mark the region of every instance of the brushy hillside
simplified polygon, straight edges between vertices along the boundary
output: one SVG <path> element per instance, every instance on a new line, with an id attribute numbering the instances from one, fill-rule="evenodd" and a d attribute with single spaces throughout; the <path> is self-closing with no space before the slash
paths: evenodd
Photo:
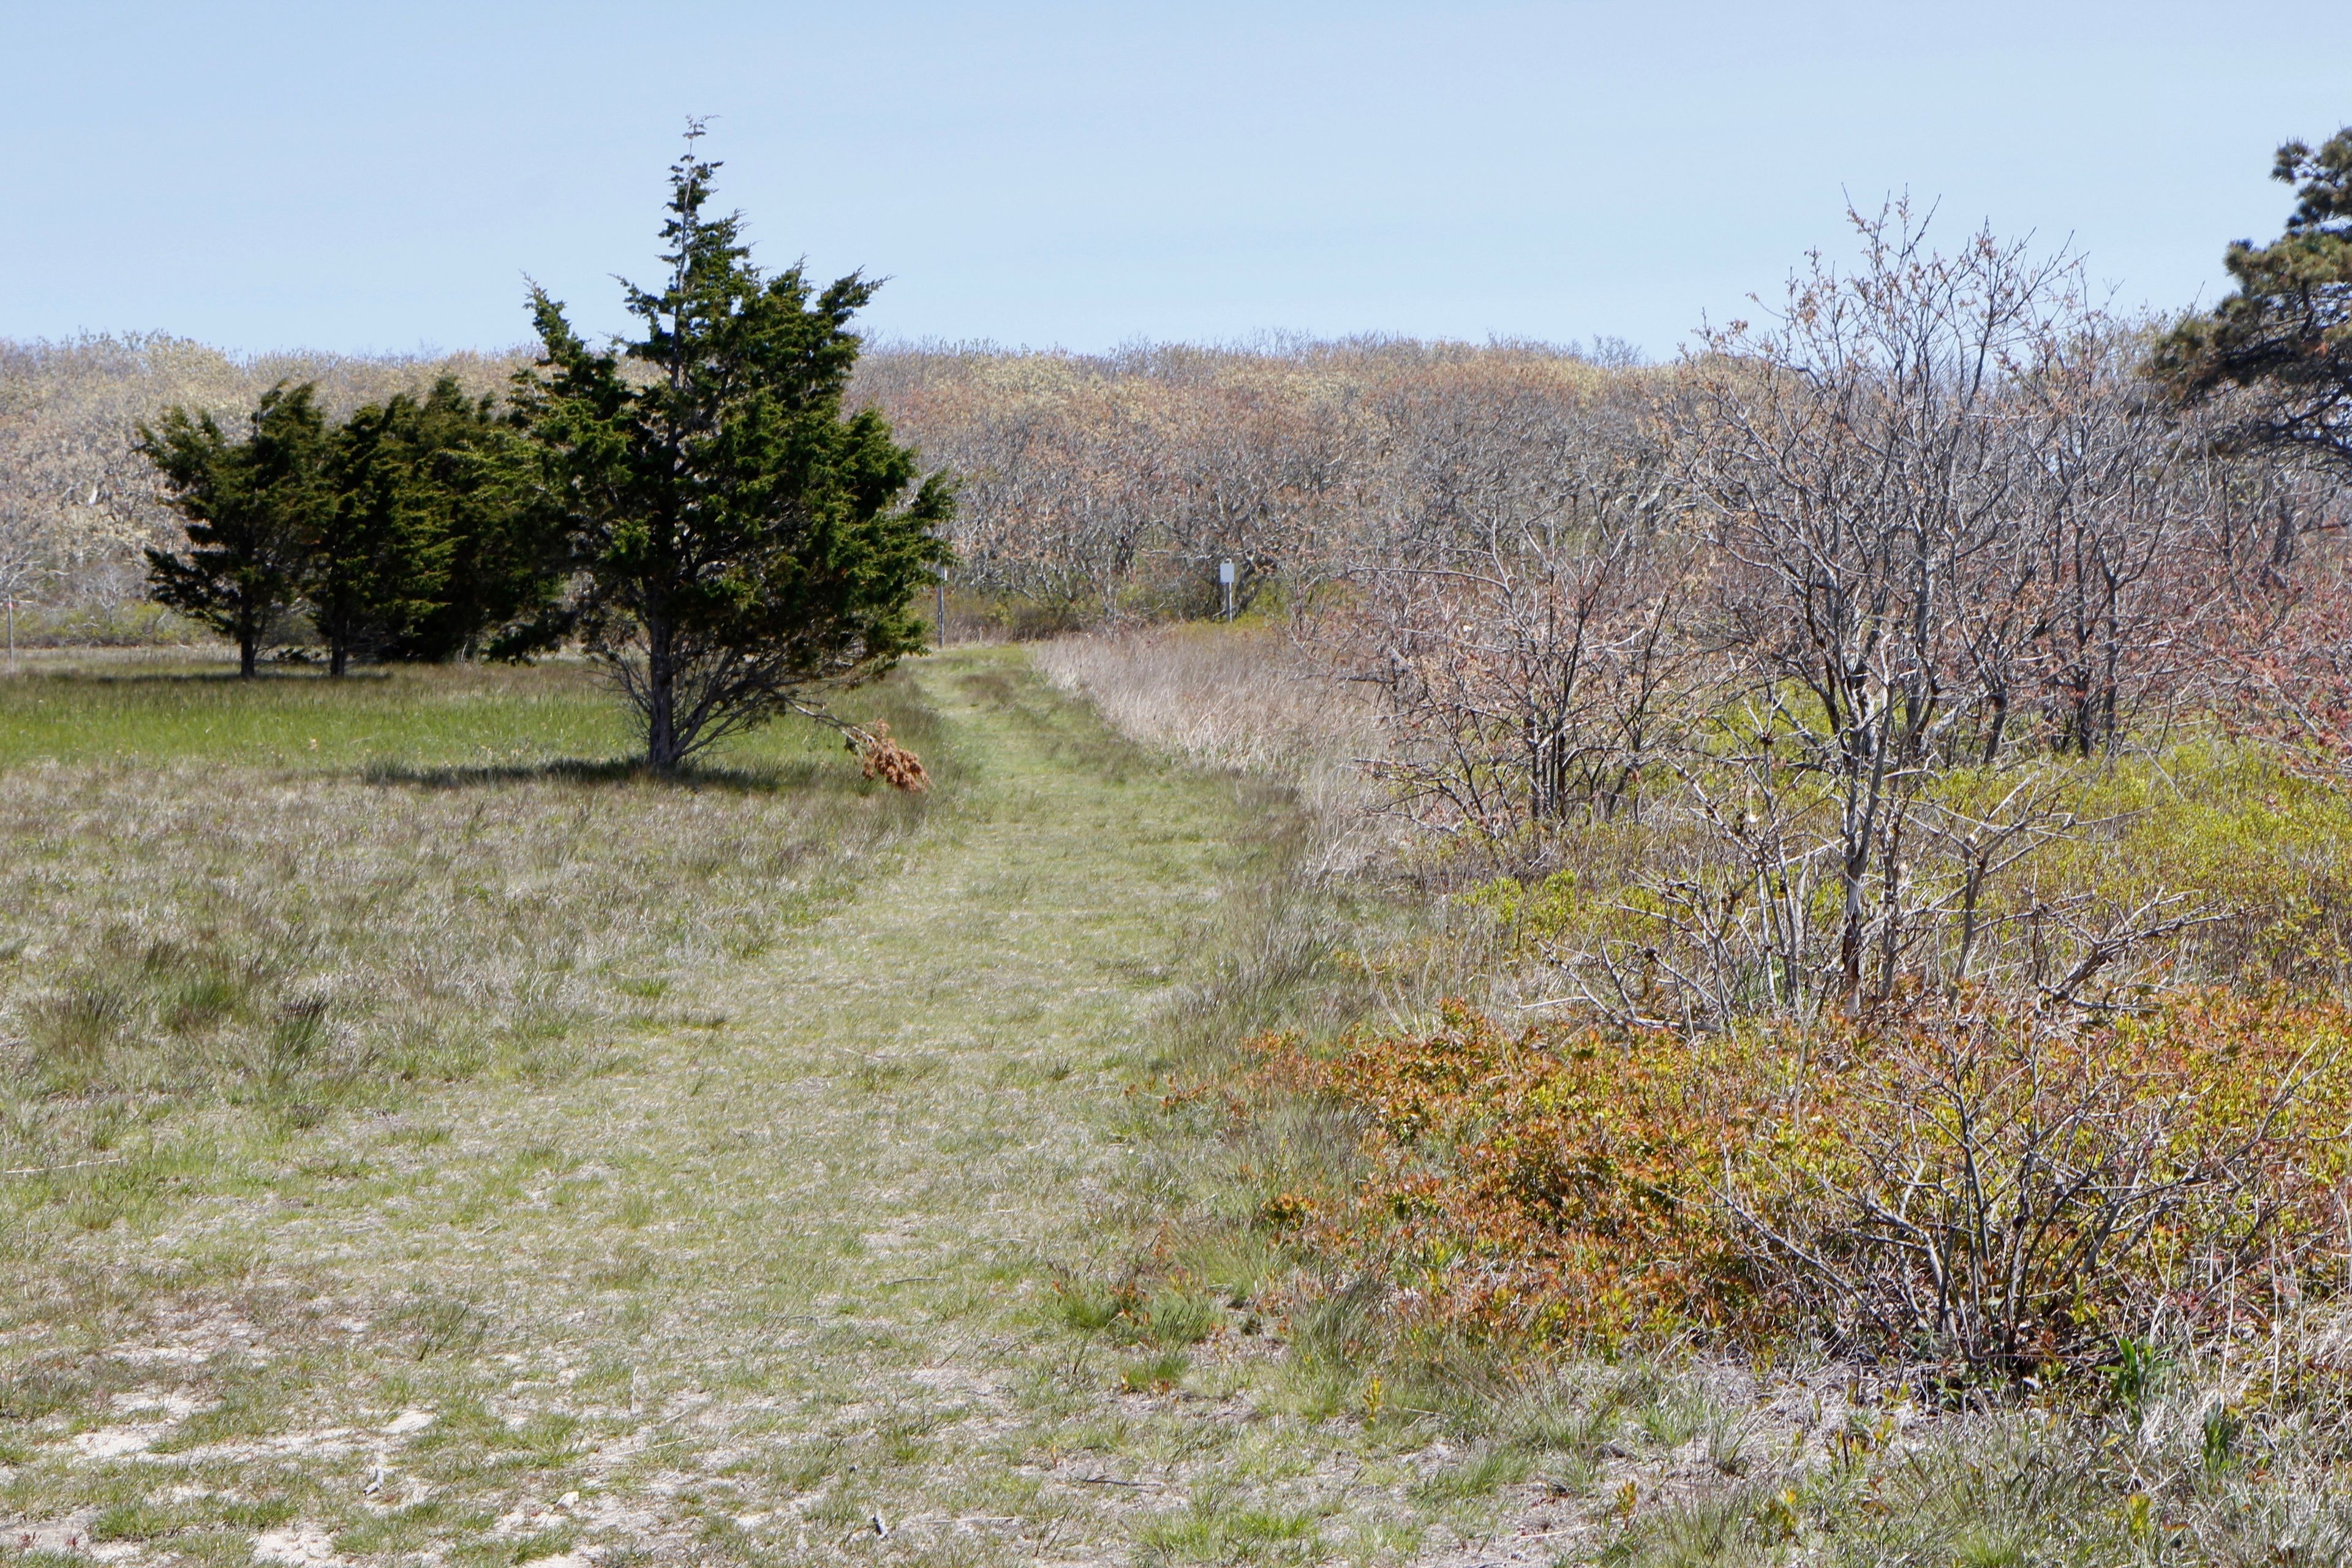
<path id="1" fill-rule="evenodd" d="M 933 467 L 962 480 L 958 609 L 973 625 L 1046 629 L 1136 612 L 1194 612 L 1212 607 L 1213 561 L 1234 556 L 1245 607 L 1288 569 L 1299 532 L 1325 526 L 1361 489 L 1366 409 L 1416 419 L 1604 384 L 1613 374 L 1577 354 L 1546 348 L 1371 342 L 1224 349 L 1172 346 L 1113 356 L 877 345 L 862 355 L 850 402 L 877 404 Z M 176 537 L 147 466 L 131 449 L 135 425 L 177 405 L 216 415 L 232 427 L 273 384 L 314 382 L 330 416 L 452 374 L 470 395 L 501 393 L 528 353 L 412 357 L 284 354 L 239 359 L 184 340 L 158 336 L 0 345 L 0 555 L 13 550 L 18 592 L 43 608 L 33 635 L 133 635 L 141 548 Z"/>
<path id="2" fill-rule="evenodd" d="M 2352 839 L 2344 792 L 2283 769 L 2266 747 L 2194 742 L 2125 764 L 2076 763 L 2093 831 L 2056 846 L 2023 911 L 2102 898 L 2137 908 L 2155 887 L 2192 891 L 2199 918 L 2134 959 L 2121 1005 L 2069 1009 L 1987 985 L 1957 1007 L 1912 991 L 1885 1008 L 1801 1022 L 1757 1008 L 1727 1030 L 1617 1022 L 1572 994 L 1573 958 L 1607 928 L 1654 943 L 1660 910 L 1641 890 L 1675 843 L 1671 826 L 1568 841 L 1555 872 L 1495 877 L 1496 850 L 1423 838 L 1375 794 L 1356 831 L 1380 852 L 1336 882 L 1298 861 L 1257 950 L 1275 973 L 1170 1063 L 1160 1112 L 1205 1201 L 1169 1220 L 1151 1278 L 1184 1278 L 1194 1258 L 1274 1248 L 1294 1377 L 1318 1377 L 1367 1432 L 1452 1431 L 1495 1496 L 1572 1498 L 1580 1527 L 1551 1538 L 1559 1562 L 2326 1562 L 2352 1548 L 2342 1421 L 2347 1314 L 2342 1142 L 2352 1024 L 2343 1006 L 2340 845 Z M 1051 646 L 1044 658 L 1140 740 L 1176 752 L 1223 721 L 1265 731 L 1219 737 L 1209 753 L 1298 779 L 1352 752 L 1363 740 L 1265 699 L 1274 650 L 1244 629 L 1215 655 L 1184 649 L 1165 696 L 1129 665 L 1152 640 L 1122 636 Z M 1545 1560 L 1498 1541 L 1495 1561 Z"/>
<path id="3" fill-rule="evenodd" d="M 1222 606 L 1218 563 L 1233 562 L 1236 607 L 1286 604 L 1328 570 L 1343 550 L 1413 496 L 1433 468 L 1464 457 L 1513 486 L 1544 490 L 1572 450 L 1581 409 L 1597 402 L 1631 410 L 1659 383 L 1658 374 L 1553 346 L 1367 340 L 1226 348 L 1162 345 L 1103 356 L 953 349 L 883 351 L 862 363 L 858 385 L 926 455 L 961 479 L 956 581 L 975 620 L 1029 634 L 1121 620 L 1209 616 Z"/>

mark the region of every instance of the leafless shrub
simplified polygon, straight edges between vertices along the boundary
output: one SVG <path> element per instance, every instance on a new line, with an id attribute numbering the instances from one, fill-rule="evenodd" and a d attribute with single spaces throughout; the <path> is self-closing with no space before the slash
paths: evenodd
<path id="1" fill-rule="evenodd" d="M 2183 530 L 2182 442 L 2134 378 L 2130 334 L 2086 303 L 2074 263 L 1976 235 L 1954 256 L 1931 249 L 1924 225 L 1900 206 L 1856 223 L 1864 258 L 1851 275 L 1815 259 L 1770 325 L 1734 324 L 1710 335 L 1673 405 L 1684 479 L 1712 531 L 1708 584 L 1688 626 L 1708 670 L 1671 766 L 1685 838 L 1648 882 L 1632 933 L 1570 958 L 1612 1010 L 1655 1015 L 1663 993 L 1676 1022 L 1877 1005 L 1920 981 L 1948 989 L 1981 980 L 2000 929 L 1985 918 L 1990 881 L 2080 823 L 2040 756 L 2110 751 L 2147 697 L 2176 689 L 2165 656 L 2200 605 L 2180 591 L 2189 574 L 2158 570 Z M 2180 913 L 2157 907 L 2139 921 L 2074 932 L 2080 951 L 2052 984 L 2068 996 Z M 2065 916 L 2045 909 L 2032 931 L 2042 938 Z"/>
<path id="2" fill-rule="evenodd" d="M 1391 735 L 1380 770 L 1416 821 L 1442 831 L 1469 830 L 1491 840 L 1592 811 L 1608 816 L 1636 799 L 1683 668 L 1677 616 L 1688 587 L 1689 548 L 1675 531 L 1667 452 L 1643 387 L 1592 376 L 1561 377 L 1553 367 L 1503 361 L 1459 366 L 1387 387 L 1370 411 L 1378 458 L 1363 517 L 1335 567 L 1345 592 L 1307 619 L 1310 637 L 1344 676 L 1378 690 Z"/>
<path id="3" fill-rule="evenodd" d="M 1725 1200 L 1753 1242 L 1761 1278 L 1849 1349 L 1941 1362 L 1970 1379 L 2100 1363 L 2121 1339 L 2150 1342 L 2226 1331 L 2233 1312 L 2276 1313 L 2339 1267 L 2344 1239 L 2326 1161 L 2345 1089 L 2341 1013 L 2263 1012 L 2225 1002 L 2179 1006 L 2150 1025 L 2078 1027 L 2031 1014 L 1906 1023 L 1888 1030 L 1822 1038 L 1778 1129 L 1727 1162 Z"/>
<path id="4" fill-rule="evenodd" d="M 2198 454 L 2197 554 L 2207 567 L 2203 589 L 2213 611 L 2190 626 L 2185 668 L 2194 678 L 2197 696 L 2236 734 L 2269 743 L 2297 770 L 2340 783 L 2352 758 L 2352 559 L 2346 550 L 2352 500 L 2336 475 L 2210 447 Z M 2230 415 L 2204 408 L 2191 417 L 2198 438 Z"/>

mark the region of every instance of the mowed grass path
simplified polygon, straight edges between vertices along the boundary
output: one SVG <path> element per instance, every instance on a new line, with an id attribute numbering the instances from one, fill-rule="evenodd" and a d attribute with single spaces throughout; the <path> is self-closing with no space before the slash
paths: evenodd
<path id="1" fill-rule="evenodd" d="M 954 754 L 950 786 L 893 861 L 757 956 L 674 982 L 670 1014 L 593 1071 L 478 1079 L 236 1150 L 166 1202 L 56 1251 L 19 1287 L 0 1355 L 48 1369 L 0 1385 L 0 1557 L 68 1551 L 142 1561 L 1061 1562 L 1380 1560 L 1414 1553 L 1423 1528 L 1394 1506 L 1412 1471 L 1354 1451 L 1350 1423 L 1286 1403 L 1276 1352 L 1245 1289 L 1162 1303 L 1149 1336 L 1104 1332 L 1104 1299 L 1139 1258 L 1159 1207 L 1184 1197 L 1152 1146 L 1155 1101 L 1139 1092 L 1160 1061 L 1171 1004 L 1215 968 L 1235 902 L 1281 868 L 1263 791 L 1150 762 L 1041 685 L 1018 652 L 977 650 L 924 662 L 911 676 Z"/>

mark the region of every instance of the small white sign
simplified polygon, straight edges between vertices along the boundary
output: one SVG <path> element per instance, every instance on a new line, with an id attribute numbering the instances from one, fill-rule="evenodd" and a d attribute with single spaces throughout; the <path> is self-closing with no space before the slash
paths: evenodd
<path id="1" fill-rule="evenodd" d="M 1235 582 L 1235 564 L 1231 559 L 1225 559 L 1219 563 L 1218 579 L 1221 584 L 1231 585 Z"/>

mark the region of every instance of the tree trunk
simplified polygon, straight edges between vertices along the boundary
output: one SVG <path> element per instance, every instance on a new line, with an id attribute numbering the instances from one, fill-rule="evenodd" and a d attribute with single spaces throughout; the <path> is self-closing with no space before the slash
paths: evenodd
<path id="1" fill-rule="evenodd" d="M 331 678 L 341 679 L 347 673 L 349 650 L 347 645 L 340 640 L 331 641 L 330 666 Z"/>
<path id="2" fill-rule="evenodd" d="M 257 663 L 258 628 L 251 616 L 247 615 L 240 617 L 238 628 L 238 642 L 240 660 L 239 675 L 241 679 L 249 679 L 256 678 Z"/>
<path id="3" fill-rule="evenodd" d="M 681 759 L 680 739 L 677 732 L 675 703 L 675 659 L 667 626 L 648 626 L 646 680 L 647 763 L 654 771 L 666 773 L 674 771 Z"/>
<path id="4" fill-rule="evenodd" d="M 1991 715 L 1983 749 L 1983 764 L 1990 767 L 1998 763 L 2005 734 L 2006 721 L 2009 715 L 2009 700 L 2005 686 L 1991 688 L 1988 699 Z"/>

